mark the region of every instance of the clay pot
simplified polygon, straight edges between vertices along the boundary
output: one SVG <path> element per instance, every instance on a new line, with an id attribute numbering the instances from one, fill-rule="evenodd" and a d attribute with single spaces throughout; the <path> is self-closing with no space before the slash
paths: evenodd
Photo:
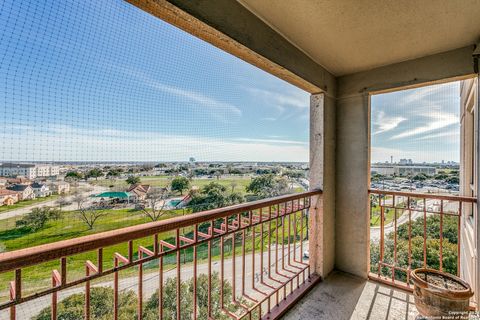
<path id="1" fill-rule="evenodd" d="M 414 285 L 414 299 L 417 309 L 422 316 L 440 319 L 443 317 L 457 319 L 468 319 L 469 301 L 473 294 L 469 284 L 457 277 L 447 273 L 425 268 L 416 269 L 411 272 L 411 278 Z"/>

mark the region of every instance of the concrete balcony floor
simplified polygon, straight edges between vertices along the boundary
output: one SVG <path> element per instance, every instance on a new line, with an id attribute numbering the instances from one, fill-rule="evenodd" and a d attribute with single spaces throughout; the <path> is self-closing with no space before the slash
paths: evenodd
<path id="1" fill-rule="evenodd" d="M 328 277 L 314 288 L 293 307 L 283 318 L 285 320 L 308 320 L 333 319 L 337 320 L 350 319 L 378 319 L 413 320 L 418 314 L 413 299 L 413 295 L 402 290 L 374 282 L 362 279 L 340 272 L 335 272 Z"/>

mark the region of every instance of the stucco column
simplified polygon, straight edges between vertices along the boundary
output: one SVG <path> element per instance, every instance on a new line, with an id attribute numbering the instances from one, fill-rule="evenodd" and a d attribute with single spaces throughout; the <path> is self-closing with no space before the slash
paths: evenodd
<path id="1" fill-rule="evenodd" d="M 334 227 L 335 205 L 335 106 L 334 99 L 322 93 L 312 95 L 310 102 L 310 189 L 319 189 L 323 190 L 323 195 L 312 197 L 312 204 L 309 214 L 309 250 L 311 271 L 323 277 L 327 276 L 333 269 L 334 261 Z"/>
<path id="2" fill-rule="evenodd" d="M 370 173 L 369 172 L 369 137 L 370 133 L 369 114 L 369 95 L 358 94 L 353 96 L 337 99 L 337 119 L 336 123 L 337 129 L 336 160 L 336 205 L 335 228 L 336 237 L 335 244 L 335 268 L 366 278 L 368 274 L 369 256 L 369 199 L 368 190 Z"/>

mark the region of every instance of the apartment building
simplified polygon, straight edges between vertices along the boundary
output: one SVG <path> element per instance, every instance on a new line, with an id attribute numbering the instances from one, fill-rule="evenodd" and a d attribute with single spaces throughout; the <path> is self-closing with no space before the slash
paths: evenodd
<path id="1" fill-rule="evenodd" d="M 38 177 L 44 177 L 59 176 L 59 166 L 55 166 L 39 164 L 33 164 L 11 163 L 4 163 L 0 165 L 0 176 L 9 177 L 24 177 L 28 179 L 34 179 Z"/>

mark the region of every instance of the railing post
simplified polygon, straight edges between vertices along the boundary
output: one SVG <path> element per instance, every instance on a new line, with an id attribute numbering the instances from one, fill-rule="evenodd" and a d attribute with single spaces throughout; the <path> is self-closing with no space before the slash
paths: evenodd
<path id="1" fill-rule="evenodd" d="M 309 177 L 310 189 L 323 189 L 324 161 L 324 113 L 325 95 L 322 93 L 311 95 L 310 103 L 310 168 Z M 316 195 L 311 198 L 311 206 L 308 212 L 309 220 L 309 255 L 310 271 L 324 277 L 325 275 L 323 255 L 325 252 L 323 245 L 323 199 L 322 195 Z"/>

